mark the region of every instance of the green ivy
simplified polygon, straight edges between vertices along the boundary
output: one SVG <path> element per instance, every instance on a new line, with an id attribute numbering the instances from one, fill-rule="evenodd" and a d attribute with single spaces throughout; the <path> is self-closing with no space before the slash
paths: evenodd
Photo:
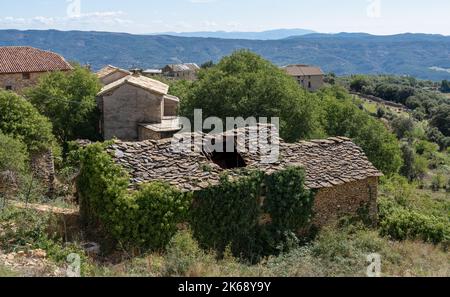
<path id="1" fill-rule="evenodd" d="M 165 183 L 152 183 L 143 185 L 141 189 L 132 192 L 128 191 L 129 181 L 129 176 L 119 165 L 115 164 L 110 155 L 104 151 L 107 144 L 93 144 L 81 150 L 78 155 L 81 165 L 81 171 L 77 182 L 80 198 L 80 206 L 82 219 L 85 224 L 99 226 L 117 241 L 129 247 L 135 247 L 154 250 L 163 248 L 170 240 L 177 230 L 177 224 L 184 222 L 190 203 L 190 195 L 182 193 Z"/>

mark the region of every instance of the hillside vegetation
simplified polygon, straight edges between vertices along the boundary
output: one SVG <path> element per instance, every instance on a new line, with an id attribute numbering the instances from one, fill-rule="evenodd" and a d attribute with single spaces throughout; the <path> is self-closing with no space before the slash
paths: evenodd
<path id="1" fill-rule="evenodd" d="M 334 136 L 347 136 L 360 146 L 373 164 L 386 175 L 380 180 L 379 222 L 372 222 L 363 211 L 354 216 L 342 217 L 333 225 L 304 236 L 295 233 L 311 219 L 311 206 L 314 194 L 303 187 L 304 173 L 301 168 L 290 168 L 268 177 L 256 172 L 247 172 L 243 179 L 233 182 L 224 175 L 219 185 L 199 193 L 202 202 L 194 212 L 190 211 L 190 196 L 164 183 L 150 183 L 133 192 L 129 192 L 127 175 L 104 150 L 106 143 L 97 143 L 81 150 L 72 140 L 83 135 L 96 141 L 97 135 L 88 129 L 79 131 L 76 126 L 87 127 L 95 120 L 94 100 L 98 85 L 91 73 L 79 68 L 71 76 L 63 77 L 57 73 L 43 78 L 37 86 L 27 92 L 31 102 L 11 92 L 0 90 L 0 178 L 14 176 L 14 187 L 0 187 L 0 259 L 6 263 L 38 254 L 46 258 L 45 267 L 67 268 L 67 255 L 77 253 L 82 258 L 81 276 L 124 275 L 181 276 L 365 276 L 367 255 L 378 252 L 382 258 L 382 274 L 388 276 L 449 276 L 450 212 L 450 161 L 446 130 L 445 98 L 441 100 L 441 94 L 427 90 L 427 82 L 395 77 L 367 77 L 337 78 L 334 83 L 314 93 L 307 92 L 273 64 L 252 52 L 241 50 L 223 59 L 217 64 L 200 72 L 198 82 L 171 81 L 171 92 L 182 99 L 181 114 L 190 117 L 194 108 L 203 107 L 205 116 L 277 116 L 281 118 L 281 135 L 289 141 Z M 12 205 L 11 201 L 33 202 L 75 208 L 74 185 L 75 179 L 81 195 L 82 214 L 89 232 L 79 232 L 69 240 L 49 231 L 55 224 L 55 217 Z M 56 165 L 58 182 L 53 196 L 48 196 L 33 175 L 28 162 L 29 156 L 36 150 L 50 147 L 63 150 Z M 411 112 L 398 114 L 379 105 L 376 110 L 366 111 L 363 100 L 351 95 L 345 87 L 354 89 L 362 82 L 359 92 L 380 91 L 377 95 L 387 100 L 411 102 L 411 97 L 422 96 L 417 107 L 411 106 Z M 267 203 L 263 212 L 271 214 L 274 220 L 263 229 L 258 226 L 262 206 L 254 199 L 260 192 L 263 177 Z M 89 254 L 82 246 L 87 241 L 100 242 L 101 250 L 96 254 Z M 0 265 L 0 274 L 28 274 L 5 265 Z M 79 109 L 69 107 L 77 94 L 83 94 Z M 382 93 L 386 81 L 396 92 Z M 445 111 L 440 115 L 434 108 Z"/>
<path id="2" fill-rule="evenodd" d="M 91 64 L 95 70 L 109 64 L 127 68 L 147 68 L 162 67 L 169 63 L 190 62 L 202 63 L 211 60 L 216 61 L 238 49 L 248 49 L 261 55 L 277 65 L 296 64 L 312 64 L 322 67 L 325 72 L 333 72 L 339 75 L 362 74 L 387 74 L 408 75 L 419 78 L 437 80 L 450 79 L 450 74 L 444 69 L 449 69 L 450 38 L 438 35 L 408 34 L 389 36 L 374 36 L 366 34 L 312 34 L 279 40 L 247 40 L 164 36 L 134 35 L 119 33 L 95 32 L 82 32 L 78 31 L 64 32 L 52 30 L 44 31 L 32 31 L 0 30 L 0 46 L 13 45 L 28 45 L 57 52 L 63 55 L 69 60 L 77 61 L 83 64 Z"/>

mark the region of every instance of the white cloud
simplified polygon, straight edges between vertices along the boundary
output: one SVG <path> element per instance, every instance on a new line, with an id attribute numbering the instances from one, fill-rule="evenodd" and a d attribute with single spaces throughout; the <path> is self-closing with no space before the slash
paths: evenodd
<path id="1" fill-rule="evenodd" d="M 106 11 L 104 12 L 96 12 L 82 13 L 78 15 L 73 15 L 61 17 L 53 17 L 37 16 L 29 18 L 18 18 L 9 16 L 7 17 L 0 17 L 0 27 L 7 28 L 35 28 L 42 29 L 51 28 L 78 29 L 82 29 L 88 26 L 94 27 L 103 26 L 125 25 L 133 23 L 129 20 L 122 17 L 125 15 L 122 11 Z"/>

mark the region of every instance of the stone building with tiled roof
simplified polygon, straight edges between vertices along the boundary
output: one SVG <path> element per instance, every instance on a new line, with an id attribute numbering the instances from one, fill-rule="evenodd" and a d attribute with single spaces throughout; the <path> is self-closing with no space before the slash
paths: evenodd
<path id="1" fill-rule="evenodd" d="M 333 221 L 341 216 L 355 214 L 362 208 L 366 207 L 370 214 L 375 218 L 377 211 L 378 178 L 383 174 L 373 166 L 360 147 L 356 145 L 348 138 L 338 137 L 321 140 L 304 141 L 290 144 L 278 138 L 271 138 L 270 143 L 275 144 L 279 143 L 279 156 L 271 163 L 266 162 L 267 153 L 271 148 L 270 144 L 257 145 L 257 149 L 252 152 L 248 150 L 237 150 L 233 153 L 215 153 L 208 149 L 208 144 L 211 136 L 202 135 L 199 142 L 193 142 L 194 150 L 184 151 L 177 145 L 173 145 L 172 140 L 133 142 L 117 141 L 107 149 L 116 162 L 130 173 L 130 184 L 134 186 L 151 181 L 164 181 L 184 191 L 198 191 L 209 187 L 218 183 L 220 176 L 223 172 L 239 175 L 237 168 L 259 169 L 269 174 L 289 166 L 299 166 L 304 168 L 306 172 L 306 187 L 316 191 L 314 209 L 315 215 L 314 224 L 323 225 Z M 249 128 L 237 130 L 213 137 L 218 141 L 228 142 L 233 138 L 235 147 L 248 148 L 250 143 L 257 143 L 257 135 L 249 133 Z M 200 134 L 180 134 L 176 137 L 187 138 L 194 138 Z M 264 131 L 261 125 L 257 131 Z M 237 136 L 246 136 L 242 138 Z"/>
<path id="2" fill-rule="evenodd" d="M 197 64 L 193 63 L 185 63 L 183 64 L 170 64 L 165 66 L 162 70 L 163 75 L 169 78 L 178 79 L 191 80 L 195 80 L 197 77 L 197 73 L 200 69 L 200 68 Z"/>
<path id="3" fill-rule="evenodd" d="M 31 47 L 23 46 L 8 46 L 4 47 L 0 47 L 0 88 L 14 91 L 19 93 L 25 88 L 30 87 L 36 84 L 40 76 L 49 72 L 56 71 L 68 71 L 73 69 L 71 65 L 61 56 L 55 53 Z"/>
<path id="4" fill-rule="evenodd" d="M 179 103 L 179 98 L 168 94 L 169 86 L 159 81 L 141 75 L 135 74 L 126 76 L 114 81 L 103 87 L 97 95 L 97 104 L 101 114 L 101 119 L 99 124 L 101 133 L 104 139 L 107 140 L 114 138 L 131 141 L 151 139 L 161 139 L 172 136 L 181 129 L 178 123 L 176 115 Z"/>
<path id="5" fill-rule="evenodd" d="M 324 82 L 324 78 L 325 76 L 322 70 L 318 67 L 307 65 L 303 65 L 290 65 L 282 67 L 282 68 L 288 75 L 293 77 L 302 87 L 310 91 L 315 91 L 319 89 L 323 86 Z"/>
<path id="6" fill-rule="evenodd" d="M 131 75 L 131 72 L 111 65 L 108 65 L 97 72 L 96 74 L 99 79 L 103 85 L 107 85 L 127 76 Z"/>

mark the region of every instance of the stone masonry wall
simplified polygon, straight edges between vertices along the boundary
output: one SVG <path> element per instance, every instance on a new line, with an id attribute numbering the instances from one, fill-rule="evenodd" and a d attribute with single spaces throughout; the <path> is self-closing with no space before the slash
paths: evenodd
<path id="1" fill-rule="evenodd" d="M 50 196 L 54 193 L 55 181 L 55 176 L 54 159 L 52 151 L 48 150 L 40 153 L 37 153 L 31 156 L 31 168 L 36 178 L 43 182 L 48 190 L 47 194 Z"/>
<path id="2" fill-rule="evenodd" d="M 325 226 L 331 224 L 341 217 L 347 215 L 357 215 L 359 210 L 363 207 L 368 207 L 369 214 L 372 219 L 376 220 L 377 216 L 378 177 L 372 177 L 367 179 L 348 183 L 330 188 L 319 189 L 315 197 L 313 210 L 315 215 L 313 220 L 313 224 L 318 227 Z"/>
<path id="3" fill-rule="evenodd" d="M 163 110 L 163 96 L 154 94 L 140 88 L 125 84 L 108 96 L 103 96 L 103 107 L 102 111 L 103 125 L 103 136 L 106 141 L 115 137 L 122 140 L 129 140 L 133 141 L 138 139 L 138 125 L 141 123 L 157 123 L 161 122 Z"/>
<path id="4" fill-rule="evenodd" d="M 38 82 L 38 80 L 42 75 L 47 74 L 44 72 L 40 72 L 36 73 L 30 73 L 30 79 L 24 79 L 22 73 L 6 74 L 0 74 L 0 88 L 4 89 L 8 86 L 12 86 L 12 91 L 19 93 L 21 93 L 25 88 L 30 87 L 34 85 Z"/>

